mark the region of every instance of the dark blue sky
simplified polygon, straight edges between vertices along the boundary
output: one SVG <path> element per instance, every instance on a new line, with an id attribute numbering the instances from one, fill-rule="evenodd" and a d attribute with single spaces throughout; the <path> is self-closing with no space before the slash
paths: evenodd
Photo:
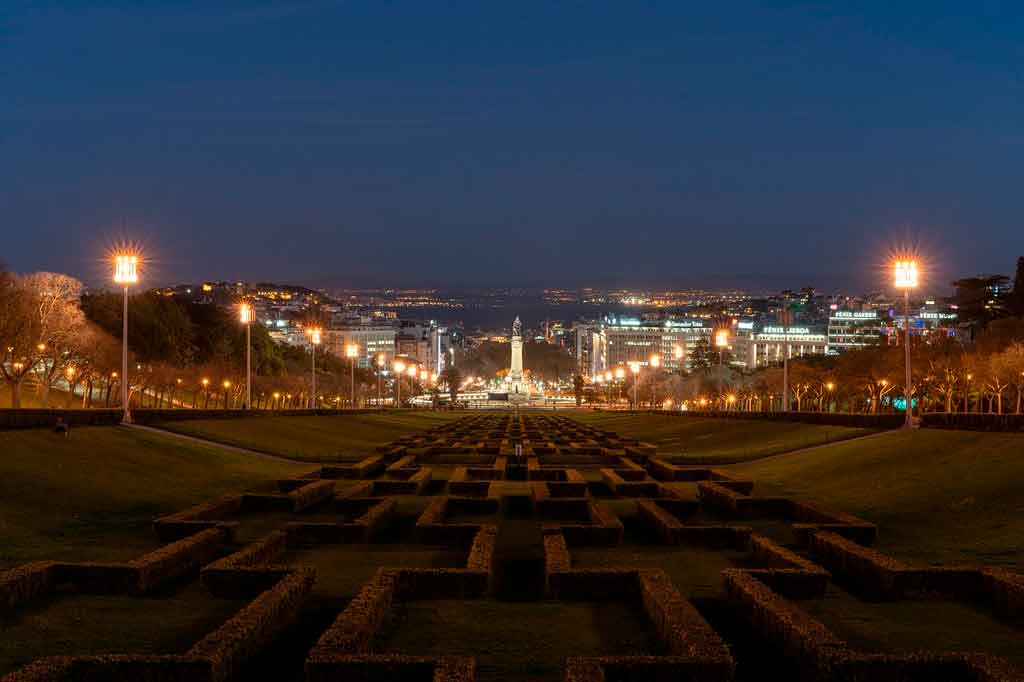
<path id="1" fill-rule="evenodd" d="M 53 269 L 94 278 L 104 246 L 123 233 L 146 241 L 157 262 L 151 279 L 258 278 L 362 283 L 575 284 L 601 280 L 690 284 L 707 280 L 762 282 L 770 286 L 852 283 L 869 286 L 886 248 L 909 239 L 924 245 L 937 278 L 984 271 L 1010 272 L 1024 248 L 1024 6 L 1019 2 L 553 2 L 384 2 L 7 2 L 0 16 L 0 257 L 18 270 Z"/>

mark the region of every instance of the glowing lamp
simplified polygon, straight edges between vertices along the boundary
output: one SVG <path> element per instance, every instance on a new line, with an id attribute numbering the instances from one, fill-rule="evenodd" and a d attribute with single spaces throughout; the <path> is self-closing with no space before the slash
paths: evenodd
<path id="1" fill-rule="evenodd" d="M 244 302 L 239 305 L 239 319 L 242 324 L 250 324 L 253 320 L 253 307 L 248 303 Z"/>
<path id="2" fill-rule="evenodd" d="M 321 341 L 321 335 L 322 331 L 319 327 L 315 327 L 308 330 L 307 333 L 310 338 L 311 343 L 314 345 L 320 345 Z"/>
<path id="3" fill-rule="evenodd" d="M 676 344 L 673 349 L 673 354 L 676 360 L 679 360 L 683 358 L 684 352 L 682 345 Z"/>
<path id="4" fill-rule="evenodd" d="M 125 285 L 137 283 L 138 279 L 137 269 L 138 263 L 138 256 L 129 254 L 117 254 L 115 258 L 114 282 Z"/>
<path id="5" fill-rule="evenodd" d="M 715 332 L 715 345 L 720 348 L 726 348 L 729 344 L 729 331 L 726 329 L 720 329 Z"/>
<path id="6" fill-rule="evenodd" d="M 396 361 L 394 364 L 394 368 L 395 372 L 401 374 L 406 370 L 406 365 L 401 361 Z"/>
<path id="7" fill-rule="evenodd" d="M 618 379 L 623 379 L 625 375 L 625 371 L 623 367 L 618 367 L 615 371 L 615 377 Z"/>
<path id="8" fill-rule="evenodd" d="M 917 262 L 913 260 L 899 260 L 894 263 L 894 286 L 899 289 L 906 289 L 917 288 L 919 279 Z"/>
<path id="9" fill-rule="evenodd" d="M 649 359 L 650 366 L 656 368 L 660 366 L 661 362 L 661 358 L 659 354 L 652 354 Z"/>
<path id="10" fill-rule="evenodd" d="M 410 377 L 415 378 L 417 377 L 417 369 L 414 365 L 410 365 L 407 369 L 407 373 Z"/>

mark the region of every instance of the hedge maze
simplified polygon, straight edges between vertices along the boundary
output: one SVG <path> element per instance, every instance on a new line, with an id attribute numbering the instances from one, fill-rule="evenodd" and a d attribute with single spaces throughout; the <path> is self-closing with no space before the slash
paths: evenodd
<path id="1" fill-rule="evenodd" d="M 676 680 L 719 682 L 779 676 L 808 680 L 1002 682 L 1024 679 L 1024 577 L 997 568 L 910 566 L 875 549 L 879 528 L 855 516 L 811 503 L 758 494 L 755 482 L 737 479 L 724 469 L 680 465 L 653 447 L 558 415 L 487 414 L 468 417 L 381 446 L 369 457 L 319 467 L 293 479 L 277 481 L 275 490 L 226 496 L 154 521 L 154 530 L 164 547 L 126 563 L 37 562 L 0 574 L 0 616 L 6 633 L 31 638 L 34 617 L 61 618 L 61 600 L 117 597 L 138 604 L 142 619 L 163 600 L 192 594 L 195 623 L 166 645 L 120 651 L 88 641 L 88 624 L 81 641 L 63 642 L 38 660 L 0 659 L 0 682 L 131 680 L 162 682 L 260 679 L 326 681 L 416 680 L 451 681 L 529 679 L 577 682 Z M 950 639 L 961 616 L 970 618 L 971 636 Z M 899 619 L 923 614 L 910 630 Z M 876 629 L 865 636 L 863 618 Z"/>

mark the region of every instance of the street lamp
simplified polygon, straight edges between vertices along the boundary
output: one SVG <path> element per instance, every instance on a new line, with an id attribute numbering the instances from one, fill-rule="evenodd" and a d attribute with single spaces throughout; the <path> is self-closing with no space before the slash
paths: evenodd
<path id="1" fill-rule="evenodd" d="M 131 418 L 129 406 L 128 373 L 128 298 L 129 286 L 138 282 L 138 256 L 134 254 L 123 253 L 114 255 L 114 282 L 123 285 L 123 312 L 122 365 L 122 389 L 123 423 L 131 423 Z"/>
<path id="2" fill-rule="evenodd" d="M 386 359 L 384 353 L 379 353 L 376 358 L 377 376 L 378 400 L 378 409 L 383 409 L 382 400 L 382 372 L 386 363 Z"/>
<path id="3" fill-rule="evenodd" d="M 897 289 L 902 289 L 904 294 L 904 335 L 905 357 L 905 428 L 912 428 L 912 400 L 911 396 L 912 384 L 910 338 L 910 305 L 909 296 L 910 290 L 917 287 L 919 279 L 918 266 L 916 260 L 897 260 L 894 264 L 894 284 Z"/>
<path id="4" fill-rule="evenodd" d="M 316 348 L 321 342 L 321 336 L 322 330 L 318 327 L 307 328 L 307 334 L 309 338 L 311 346 L 312 366 L 312 378 L 311 409 L 316 409 L 317 404 L 316 387 L 316 369 L 315 358 Z"/>
<path id="5" fill-rule="evenodd" d="M 725 349 L 729 347 L 729 330 L 723 328 L 715 331 L 715 346 L 719 349 L 720 363 L 720 367 L 723 363 L 723 357 Z"/>
<path id="6" fill-rule="evenodd" d="M 405 363 L 399 360 L 394 363 L 396 391 L 396 407 L 401 409 L 401 400 L 400 396 L 402 376 L 406 369 Z"/>
<path id="7" fill-rule="evenodd" d="M 239 307 L 239 320 L 245 326 L 246 334 L 246 409 L 251 411 L 251 323 L 253 319 L 253 307 L 247 302 L 242 302 Z"/>
<path id="8" fill-rule="evenodd" d="M 222 384 L 222 385 L 225 390 L 225 394 L 224 409 L 228 409 L 229 391 L 231 386 L 231 382 L 225 379 Z"/>
<path id="9" fill-rule="evenodd" d="M 638 390 L 640 367 L 640 363 L 635 361 L 629 363 L 630 370 L 634 376 L 633 382 L 634 384 L 634 401 L 633 408 L 634 410 L 638 409 Z"/>
<path id="10" fill-rule="evenodd" d="M 659 368 L 661 364 L 661 358 L 659 354 L 655 353 L 649 357 L 649 366 L 653 369 Z M 653 410 L 656 403 L 656 383 L 654 374 L 652 371 L 651 382 L 651 395 L 652 397 L 651 406 Z"/>
<path id="11" fill-rule="evenodd" d="M 358 344 L 351 343 L 346 345 L 345 352 L 350 361 L 350 391 L 351 395 L 350 402 L 350 407 L 355 408 L 354 374 L 355 360 L 359 353 L 359 348 Z"/>

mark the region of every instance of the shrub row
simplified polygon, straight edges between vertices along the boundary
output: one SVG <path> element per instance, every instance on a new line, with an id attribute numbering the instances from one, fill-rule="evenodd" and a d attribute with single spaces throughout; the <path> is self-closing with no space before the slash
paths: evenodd
<path id="1" fill-rule="evenodd" d="M 751 528 L 744 526 L 712 525 L 689 526 L 683 524 L 665 507 L 681 500 L 637 500 L 637 507 L 640 517 L 654 528 L 663 543 L 669 545 L 691 544 L 717 548 L 747 549 Z"/>
<path id="2" fill-rule="evenodd" d="M 458 467 L 448 481 L 448 491 L 452 495 L 471 497 L 487 497 L 492 480 L 488 478 L 482 479 L 471 477 L 470 470 L 466 467 Z"/>
<path id="3" fill-rule="evenodd" d="M 205 589 L 211 594 L 217 597 L 238 599 L 251 597 L 267 589 L 279 580 L 290 570 L 286 567 L 274 565 L 287 548 L 288 535 L 283 531 L 275 531 L 262 540 L 248 545 L 244 548 L 203 568 L 201 572 L 201 581 Z"/>
<path id="4" fill-rule="evenodd" d="M 873 546 L 877 539 L 877 526 L 845 512 L 836 512 L 826 509 L 815 503 L 790 501 L 787 517 L 794 522 L 792 528 L 797 541 L 805 545 L 809 542 L 809 534 L 821 530 L 835 533 L 864 546 Z"/>
<path id="5" fill-rule="evenodd" d="M 651 458 L 648 462 L 652 477 L 662 481 L 685 481 L 689 482 L 712 481 L 737 492 L 749 495 L 753 490 L 754 485 L 753 481 L 736 479 L 729 474 L 719 469 L 689 465 L 681 466 L 660 458 Z"/>
<path id="6" fill-rule="evenodd" d="M 329 662 L 337 656 L 368 653 L 372 641 L 382 625 L 395 599 L 396 577 L 393 573 L 380 568 L 375 575 L 358 593 L 320 638 L 308 658 L 306 664 L 307 680 L 328 679 L 316 671 L 321 662 Z"/>
<path id="7" fill-rule="evenodd" d="M 926 413 L 921 420 L 922 427 L 988 431 L 1011 432 L 1024 432 L 1024 415 L 1018 414 L 957 413 Z"/>
<path id="8" fill-rule="evenodd" d="M 737 491 L 726 482 L 698 481 L 698 495 L 702 503 L 736 517 L 745 519 L 772 516 L 787 517 L 789 508 L 789 500 L 781 497 L 773 497 L 753 496 Z"/>
<path id="9" fill-rule="evenodd" d="M 294 569 L 270 589 L 264 592 L 222 626 L 199 642 L 187 653 L 186 657 L 203 659 L 209 662 L 212 670 L 211 679 L 217 681 L 227 680 L 237 674 L 245 661 L 261 651 L 280 632 L 297 620 L 303 604 L 312 589 L 315 579 L 315 570 L 306 566 Z"/>
<path id="10" fill-rule="evenodd" d="M 726 645 L 691 603 L 682 597 L 665 572 L 659 569 L 638 571 L 640 597 L 645 611 L 671 655 L 684 658 L 697 666 L 692 672 L 700 672 L 700 679 L 728 681 L 733 677 L 734 663 Z"/>
<path id="11" fill-rule="evenodd" d="M 381 472 L 385 467 L 384 455 L 373 455 L 353 464 L 337 464 L 321 466 L 320 477 L 324 479 L 362 479 L 369 478 Z"/>
<path id="12" fill-rule="evenodd" d="M 242 495 L 228 495 L 212 501 L 200 504 L 177 513 L 159 518 L 154 521 L 154 529 L 158 538 L 165 542 L 174 541 L 197 533 L 203 530 L 215 527 L 226 527 L 229 533 L 233 531 L 233 526 L 227 526 L 221 520 L 239 512 L 242 507 Z"/>
<path id="13" fill-rule="evenodd" d="M 53 591 L 57 574 L 57 562 L 51 561 L 41 561 L 22 565 L 0 574 L 0 610 L 11 610 L 37 598 L 44 596 Z"/>
<path id="14" fill-rule="evenodd" d="M 937 679 L 952 682 L 1021 682 L 1024 678 L 1003 659 L 985 654 L 939 654 L 928 652 L 915 652 L 895 654 L 868 654 L 852 651 L 826 627 L 790 602 L 778 595 L 748 571 L 727 568 L 723 573 L 728 598 L 759 633 L 788 657 L 800 664 L 808 678 L 834 680 L 842 682 L 932 682 Z"/>
<path id="15" fill-rule="evenodd" d="M 388 473 L 416 466 L 416 455 L 404 455 L 399 458 L 386 467 L 386 471 Z M 387 448 L 382 454 L 386 459 L 388 452 L 393 448 Z"/>
<path id="16" fill-rule="evenodd" d="M 344 543 L 370 543 L 377 532 L 383 528 L 394 514 L 397 507 L 397 501 L 391 498 L 357 498 L 359 503 L 371 503 L 364 513 L 352 522 L 292 522 L 285 525 L 284 530 L 288 539 L 288 544 Z"/>
<path id="17" fill-rule="evenodd" d="M 135 682 L 224 682 L 238 673 L 246 661 L 259 652 L 282 630 L 296 620 L 302 604 L 312 588 L 315 577 L 313 569 L 300 569 L 281 580 L 183 655 L 112 655 L 48 658 L 39 660 L 2 678 L 2 682 L 98 682 L 102 680 L 131 680 Z"/>
<path id="18" fill-rule="evenodd" d="M 334 682 L 340 679 L 352 682 L 472 682 L 475 678 L 475 659 L 468 657 L 430 657 L 393 654 L 367 654 L 335 657 L 332 661 L 319 660 L 311 672 L 307 672 L 307 682 Z"/>
<path id="19" fill-rule="evenodd" d="M 590 523 L 545 523 L 542 527 L 544 532 L 561 532 L 569 544 L 577 546 L 615 546 L 621 544 L 624 531 L 622 523 L 612 510 L 606 506 L 588 499 L 587 508 Z"/>
<path id="20" fill-rule="evenodd" d="M 121 424 L 123 413 L 120 409 L 0 409 L 0 430 L 31 428 L 49 428 L 54 426 L 58 417 L 62 418 L 66 423 L 72 426 L 104 426 Z"/>
<path id="21" fill-rule="evenodd" d="M 750 552 L 755 561 L 768 567 L 750 570 L 749 573 L 778 593 L 789 598 L 798 599 L 821 598 L 826 592 L 830 574 L 819 566 L 764 536 L 752 535 L 750 539 Z"/>
<path id="22" fill-rule="evenodd" d="M 477 523 L 449 523 L 445 521 L 446 514 L 463 512 L 474 513 L 496 513 L 501 502 L 496 498 L 442 497 L 431 502 L 416 522 L 416 531 L 419 542 L 430 545 L 469 546 L 474 540 L 482 525 Z"/>
<path id="23" fill-rule="evenodd" d="M 275 494 L 243 493 L 242 498 L 241 511 L 284 511 L 297 513 L 330 499 L 334 496 L 334 480 L 315 480 L 284 494 Z"/>
<path id="24" fill-rule="evenodd" d="M 889 599 L 903 599 L 937 593 L 963 601 L 985 603 L 1002 616 L 1017 617 L 1024 611 L 1024 576 L 1002 569 L 990 567 L 980 568 L 968 566 L 954 567 L 912 567 L 875 550 L 861 546 L 837 534 L 823 531 L 811 534 L 810 551 L 824 565 L 873 596 Z"/>
<path id="25" fill-rule="evenodd" d="M 550 483 L 535 482 L 530 484 L 534 510 L 536 515 L 542 519 L 562 521 L 575 521 L 581 523 L 587 523 L 591 520 L 589 501 L 583 497 L 555 497 L 551 495 Z"/>
<path id="26" fill-rule="evenodd" d="M 808 614 L 774 592 L 766 585 L 746 571 L 739 569 L 727 569 L 722 572 L 727 598 L 770 646 L 781 651 L 784 656 L 804 667 L 806 672 L 813 672 L 820 667 L 819 658 L 823 657 L 830 651 L 841 652 L 846 645 L 820 622 L 812 618 Z"/>
<path id="27" fill-rule="evenodd" d="M 10 610 L 50 593 L 59 585 L 70 584 L 77 592 L 92 594 L 146 594 L 168 582 L 193 572 L 219 555 L 223 544 L 228 539 L 225 529 L 211 528 L 173 543 L 126 563 L 72 562 L 36 562 L 13 569 L 0 575 L 0 609 Z"/>
<path id="28" fill-rule="evenodd" d="M 660 495 L 661 486 L 655 480 L 642 480 L 646 477 L 646 473 L 642 468 L 634 469 L 618 469 L 602 468 L 600 471 L 602 478 L 615 494 L 622 497 L 656 497 Z"/>
<path id="29" fill-rule="evenodd" d="M 389 469 L 390 474 L 400 478 L 385 478 L 373 482 L 372 494 L 376 496 L 387 495 L 421 495 L 432 480 L 432 470 L 429 466 L 416 469 L 397 469 L 393 470 Z"/>
<path id="30" fill-rule="evenodd" d="M 902 413 L 892 414 L 830 413 L 789 411 L 785 412 L 762 412 L 716 411 L 655 411 L 651 413 L 685 418 L 721 418 L 797 422 L 810 424 L 864 428 L 893 429 L 899 428 L 903 425 L 905 417 Z"/>

